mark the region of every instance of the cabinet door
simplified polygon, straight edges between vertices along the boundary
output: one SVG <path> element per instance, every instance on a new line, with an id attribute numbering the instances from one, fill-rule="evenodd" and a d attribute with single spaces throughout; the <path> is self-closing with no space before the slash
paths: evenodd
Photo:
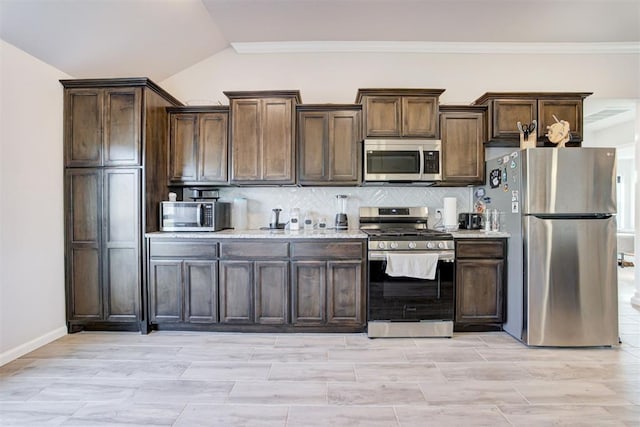
<path id="1" fill-rule="evenodd" d="M 140 214 L 140 190 L 141 186 L 140 177 L 140 169 L 122 169 L 110 168 L 104 170 L 103 216 L 102 221 L 103 227 L 103 271 L 105 311 L 106 319 L 112 321 L 133 321 L 139 317 L 141 287 Z"/>
<path id="2" fill-rule="evenodd" d="M 519 140 L 519 132 L 517 128 L 517 121 L 523 124 L 530 124 L 537 116 L 537 101 L 534 99 L 497 99 L 493 101 L 492 110 L 491 139 L 512 139 Z"/>
<path id="3" fill-rule="evenodd" d="M 232 161 L 231 174 L 231 182 L 254 181 L 260 180 L 262 176 L 261 160 L 263 155 L 261 141 L 261 117 L 260 100 L 256 99 L 240 99 L 231 101 L 231 157 Z"/>
<path id="4" fill-rule="evenodd" d="M 150 321 L 155 323 L 168 322 L 180 322 L 183 318 L 183 279 L 182 262 L 178 260 L 151 260 L 149 263 L 149 312 Z"/>
<path id="5" fill-rule="evenodd" d="M 171 183 L 178 183 L 196 181 L 197 177 L 196 143 L 197 133 L 197 118 L 196 114 L 179 113 L 170 115 L 170 144 L 169 177 Z"/>
<path id="6" fill-rule="evenodd" d="M 540 99 L 538 102 L 538 138 L 548 139 L 544 136 L 548 131 L 547 127 L 557 122 L 554 116 L 559 120 L 564 120 L 570 123 L 571 142 L 580 142 L 583 138 L 583 131 L 582 127 L 583 121 L 583 103 L 582 99 Z"/>
<path id="7" fill-rule="evenodd" d="M 216 261 L 184 261 L 184 320 L 191 323 L 216 323 L 218 320 L 217 305 L 218 301 L 218 285 L 217 280 L 218 274 Z"/>
<path id="8" fill-rule="evenodd" d="M 100 272 L 101 245 L 100 214 L 102 208 L 101 193 L 102 172 L 97 168 L 91 169 L 67 169 L 65 175 L 66 249 L 68 262 L 66 266 L 67 308 L 67 320 L 102 320 L 102 282 Z"/>
<path id="9" fill-rule="evenodd" d="M 445 181 L 465 183 L 482 183 L 484 179 L 484 145 L 486 141 L 485 118 L 484 114 L 468 113 L 448 113 L 441 113 L 441 123 L 440 127 L 443 151 L 443 177 Z"/>
<path id="10" fill-rule="evenodd" d="M 365 131 L 366 137 L 397 137 L 401 136 L 401 97 L 397 96 L 367 96 L 365 101 L 366 129 Z"/>
<path id="11" fill-rule="evenodd" d="M 329 160 L 329 112 L 300 112 L 298 116 L 298 147 L 299 151 L 298 174 L 298 180 L 300 184 L 309 183 L 321 183 L 326 182 L 329 178 L 327 167 Z"/>
<path id="12" fill-rule="evenodd" d="M 255 277 L 255 317 L 256 323 L 265 324 L 284 324 L 288 323 L 288 303 L 289 299 L 288 261 L 256 261 L 254 273 Z"/>
<path id="13" fill-rule="evenodd" d="M 338 324 L 359 325 L 363 323 L 364 319 L 364 308 L 362 296 L 364 293 L 364 284 L 362 276 L 363 267 L 362 261 L 327 261 L 327 322 L 331 324 Z"/>
<path id="14" fill-rule="evenodd" d="M 79 166 L 102 166 L 102 140 L 104 91 L 100 89 L 66 89 L 65 94 L 65 135 L 64 140 L 65 162 L 66 167 Z"/>
<path id="15" fill-rule="evenodd" d="M 361 128 L 360 119 L 361 113 L 358 111 L 337 111 L 331 113 L 329 117 L 329 140 L 328 167 L 329 173 L 328 180 L 332 183 L 348 184 L 346 183 L 356 184 L 360 182 L 361 176 L 361 157 L 359 148 Z"/>
<path id="16" fill-rule="evenodd" d="M 105 90 L 104 95 L 105 108 L 103 137 L 104 149 L 103 165 L 108 166 L 133 166 L 140 165 L 141 137 L 141 88 L 113 88 Z"/>
<path id="17" fill-rule="evenodd" d="M 220 302 L 219 306 L 221 323 L 249 324 L 254 322 L 254 296 L 253 292 L 254 274 L 254 266 L 252 261 L 220 261 L 219 267 L 220 269 L 219 288 Z"/>
<path id="18" fill-rule="evenodd" d="M 458 259 L 456 269 L 456 322 L 463 323 L 500 323 L 504 322 L 503 305 L 503 287 L 504 259 Z"/>
<path id="19" fill-rule="evenodd" d="M 292 261 L 291 265 L 292 269 L 292 323 L 299 325 L 321 325 L 326 323 L 326 279 L 327 271 L 326 262 L 322 261 Z"/>
<path id="20" fill-rule="evenodd" d="M 407 96 L 402 98 L 402 137 L 413 137 L 436 138 L 438 135 L 438 97 L 419 97 Z"/>
<path id="21" fill-rule="evenodd" d="M 293 103 L 291 99 L 275 98 L 266 98 L 261 100 L 262 117 L 261 121 L 262 145 L 262 174 L 261 179 L 268 182 L 289 183 L 294 183 L 293 165 L 294 161 L 293 130 Z"/>
<path id="22" fill-rule="evenodd" d="M 207 113 L 200 115 L 199 119 L 198 138 L 198 181 L 203 182 L 226 182 L 228 170 L 227 163 L 227 153 L 228 115 L 225 113 Z"/>

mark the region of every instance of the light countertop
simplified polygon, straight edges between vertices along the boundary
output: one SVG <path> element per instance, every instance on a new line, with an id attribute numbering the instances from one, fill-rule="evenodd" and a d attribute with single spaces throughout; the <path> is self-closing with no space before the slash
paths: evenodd
<path id="1" fill-rule="evenodd" d="M 509 238 L 510 236 L 509 232 L 497 231 L 471 230 L 454 230 L 456 231 L 451 231 L 451 233 L 455 239 L 468 238 Z"/>
<path id="2" fill-rule="evenodd" d="M 306 239 L 365 239 L 369 236 L 357 229 L 340 231 L 332 229 L 320 230 L 304 230 L 294 231 L 278 229 L 279 230 L 261 230 L 257 229 L 247 230 L 233 230 L 231 229 L 214 232 L 158 232 L 146 233 L 146 237 L 173 239 L 178 238 L 201 238 L 224 239 L 232 238 L 247 239 L 263 238 Z M 487 232 L 483 230 L 457 230 L 451 232 L 454 238 L 507 238 L 511 235 L 507 232 L 499 232 L 493 231 Z"/>
<path id="3" fill-rule="evenodd" d="M 349 230 L 339 231 L 334 229 L 320 230 L 305 230 L 293 231 L 280 229 L 276 230 L 233 230 L 232 229 L 213 232 L 154 232 L 145 234 L 146 237 L 174 239 L 175 238 L 200 238 L 223 239 L 233 238 L 242 239 L 268 238 L 299 239 L 366 239 L 367 235 L 357 230 Z"/>

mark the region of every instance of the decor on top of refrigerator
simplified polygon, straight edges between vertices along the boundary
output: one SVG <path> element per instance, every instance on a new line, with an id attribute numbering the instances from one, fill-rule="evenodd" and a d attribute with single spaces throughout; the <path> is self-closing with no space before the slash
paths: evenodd
<path id="1" fill-rule="evenodd" d="M 506 227 L 511 236 L 508 243 L 507 319 L 503 327 L 505 331 L 530 346 L 609 346 L 618 344 L 616 232 L 616 154 L 613 148 L 532 148 L 518 151 L 486 162 L 486 184 L 479 193 L 488 210 L 497 210 L 504 213 Z"/>

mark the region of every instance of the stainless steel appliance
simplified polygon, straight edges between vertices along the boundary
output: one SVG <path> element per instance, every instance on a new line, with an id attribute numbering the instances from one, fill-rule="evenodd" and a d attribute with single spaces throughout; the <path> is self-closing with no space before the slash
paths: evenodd
<path id="1" fill-rule="evenodd" d="M 160 227 L 161 231 L 217 231 L 231 227 L 231 204 L 224 202 L 215 202 L 185 201 L 169 202 L 165 201 L 160 203 Z"/>
<path id="2" fill-rule="evenodd" d="M 610 346 L 618 343 L 616 244 L 616 193 L 615 189 L 616 159 L 615 150 L 610 148 L 535 148 L 517 151 L 486 162 L 487 184 L 477 196 L 485 200 L 487 208 L 504 214 L 504 224 L 511 235 L 508 246 L 507 320 L 503 327 L 505 331 L 531 346 Z"/>
<path id="3" fill-rule="evenodd" d="M 475 230 L 482 229 L 483 224 L 482 215 L 477 213 L 460 213 L 458 216 L 458 228 L 465 230 Z"/>
<path id="4" fill-rule="evenodd" d="M 441 140 L 401 139 L 395 140 L 387 139 L 366 139 L 364 143 L 364 182 L 401 182 L 442 181 L 441 165 L 442 161 Z"/>
<path id="5" fill-rule="evenodd" d="M 424 207 L 361 207 L 359 211 L 360 217 L 360 229 L 368 235 L 368 337 L 451 337 L 453 333 L 454 305 L 454 266 L 455 254 L 452 235 L 427 228 L 428 209 Z M 410 269 L 390 271 L 390 262 L 396 262 L 398 256 Z M 431 277 L 421 270 L 431 267 Z"/>

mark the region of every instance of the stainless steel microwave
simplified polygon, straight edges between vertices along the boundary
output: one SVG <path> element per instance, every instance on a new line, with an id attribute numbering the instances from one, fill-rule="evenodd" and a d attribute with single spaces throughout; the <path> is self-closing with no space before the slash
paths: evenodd
<path id="1" fill-rule="evenodd" d="M 364 143 L 364 182 L 397 182 L 442 181 L 442 153 L 440 140 L 402 139 L 366 139 Z"/>
<path id="2" fill-rule="evenodd" d="M 231 210 L 230 203 L 222 202 L 178 201 L 176 202 L 161 202 L 160 207 L 160 227 L 161 231 L 215 231 L 230 228 L 231 216 Z"/>

